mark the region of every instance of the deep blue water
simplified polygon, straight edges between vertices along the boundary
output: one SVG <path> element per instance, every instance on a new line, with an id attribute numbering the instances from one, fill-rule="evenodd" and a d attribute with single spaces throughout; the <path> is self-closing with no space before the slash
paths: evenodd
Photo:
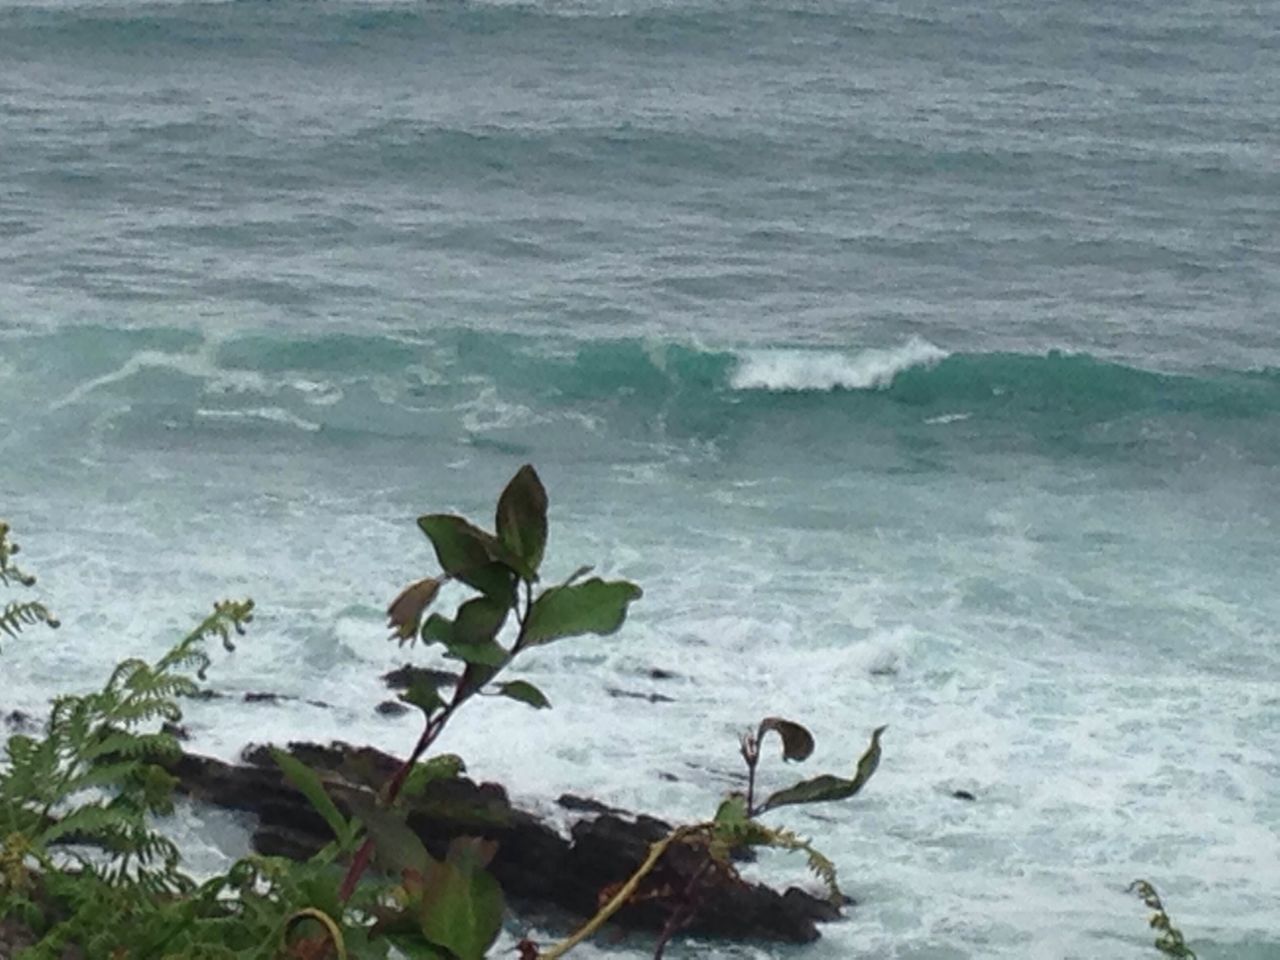
<path id="1" fill-rule="evenodd" d="M 210 599 L 251 593 L 263 610 L 252 640 L 213 673 L 224 689 L 320 693 L 338 709 L 198 707 L 192 723 L 205 748 L 232 755 L 249 738 L 345 735 L 405 750 L 413 724 L 377 717 L 378 673 L 403 655 L 383 642 L 380 609 L 404 582 L 431 569 L 413 517 L 446 508 L 486 517 L 505 478 L 533 461 L 552 490 L 551 572 L 592 561 L 647 588 L 622 635 L 543 650 L 527 668 L 557 706 L 549 715 L 489 703 L 447 744 L 536 806 L 569 789 L 678 818 L 713 811 L 741 727 L 770 712 L 796 716 L 819 733 L 819 764 L 847 766 L 875 724 L 889 723 L 883 767 L 865 796 L 794 827 L 821 837 L 861 905 L 804 957 L 1121 959 L 1151 954 L 1140 905 L 1121 891 L 1137 875 L 1154 880 L 1205 960 L 1280 957 L 1280 655 L 1275 577 L 1280 504 L 1280 7 L 1267 3 L 769 2 L 54 2 L 0 4 L 0 513 L 15 525 L 67 626 L 56 643 L 4 644 L 15 707 L 95 679 L 125 653 L 159 651 Z M 608 696 L 608 687 L 649 691 L 651 666 L 675 670 L 668 706 Z"/>

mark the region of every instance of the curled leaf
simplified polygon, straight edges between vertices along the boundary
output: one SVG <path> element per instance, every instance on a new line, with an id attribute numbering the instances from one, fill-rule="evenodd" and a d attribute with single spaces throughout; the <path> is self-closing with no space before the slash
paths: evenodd
<path id="1" fill-rule="evenodd" d="M 408 586 L 392 601 L 387 610 L 389 628 L 393 631 L 392 635 L 402 644 L 406 641 L 411 641 L 417 633 L 424 613 L 436 597 L 443 581 L 438 578 L 425 578 Z"/>
<path id="2" fill-rule="evenodd" d="M 783 743 L 783 756 L 786 761 L 804 761 L 812 754 L 815 744 L 812 734 L 803 726 L 792 721 L 777 717 L 768 717 L 761 722 L 756 740 L 761 742 L 768 731 L 776 731 Z"/>
<path id="3" fill-rule="evenodd" d="M 828 774 L 799 782 L 791 787 L 770 795 L 761 807 L 761 812 L 787 805 L 836 801 L 846 799 L 855 795 L 865 786 L 878 767 L 881 753 L 880 738 L 886 727 L 880 726 L 873 731 L 870 744 L 858 762 L 854 777 L 847 779 Z"/>

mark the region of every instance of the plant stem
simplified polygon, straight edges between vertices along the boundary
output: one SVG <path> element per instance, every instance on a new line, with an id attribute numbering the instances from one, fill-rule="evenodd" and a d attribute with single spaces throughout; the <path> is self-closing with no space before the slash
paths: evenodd
<path id="1" fill-rule="evenodd" d="M 749 820 L 758 813 L 754 806 L 755 777 L 759 758 L 759 752 L 760 734 L 753 735 L 748 733 L 743 736 L 741 747 L 741 752 L 748 769 L 748 780 L 746 800 L 746 815 Z"/>
<path id="2" fill-rule="evenodd" d="M 592 917 L 587 923 L 571 936 L 544 953 L 539 953 L 536 960 L 556 960 L 596 933 L 617 911 L 621 909 L 635 892 L 643 878 L 652 871 L 661 857 L 674 842 L 694 832 L 709 828 L 710 824 L 705 823 L 676 829 L 666 837 L 652 844 L 647 857 L 613 898 Z"/>
<path id="3" fill-rule="evenodd" d="M 521 612 L 517 591 L 514 606 L 520 630 L 508 656 L 479 687 L 469 688 L 465 685 L 465 671 L 454 690 L 454 697 L 442 712 L 429 719 L 411 754 L 387 783 L 382 792 L 382 800 L 388 808 L 395 802 L 415 765 L 439 736 L 452 715 L 467 701 L 503 670 L 521 648 L 529 611 L 532 605 L 532 589 L 526 582 L 525 607 Z M 370 836 L 362 845 L 355 855 L 339 889 L 339 900 L 344 904 L 349 901 L 371 860 L 375 842 Z"/>
<path id="4" fill-rule="evenodd" d="M 682 901 L 673 911 L 659 935 L 652 960 L 663 960 L 666 946 L 675 935 L 692 921 L 700 904 L 696 895 L 698 886 L 711 865 L 712 861 L 709 855 L 691 876 L 683 892 Z"/>

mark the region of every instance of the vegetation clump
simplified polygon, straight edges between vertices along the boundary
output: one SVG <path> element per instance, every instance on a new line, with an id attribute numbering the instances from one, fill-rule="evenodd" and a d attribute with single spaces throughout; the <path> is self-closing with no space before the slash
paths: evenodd
<path id="1" fill-rule="evenodd" d="M 1160 932 L 1153 944 L 1157 950 L 1165 955 L 1183 960 L 1197 960 L 1197 954 L 1186 945 L 1183 934 L 1180 929 L 1174 926 L 1155 887 L 1146 880 L 1139 879 L 1134 881 L 1128 888 L 1129 892 L 1135 893 L 1152 912 L 1148 922 L 1150 927 Z"/>
<path id="2" fill-rule="evenodd" d="M 330 793 L 322 776 L 287 752 L 273 754 L 285 777 L 307 798 L 334 834 L 331 842 L 304 863 L 256 854 L 201 884 L 183 872 L 179 849 L 156 828 L 155 817 L 174 812 L 172 763 L 181 753 L 171 727 L 181 719 L 180 699 L 195 694 L 210 662 L 205 644 L 216 637 L 228 650 L 254 617 L 252 601 L 225 601 L 155 664 L 132 658 L 119 664 L 100 691 L 55 699 L 43 735 L 11 735 L 0 770 L 0 939 L 34 960 L 72 955 L 87 960 L 137 958 L 383 958 L 395 951 L 425 960 L 482 960 L 502 929 L 505 907 L 501 889 L 486 868 L 497 849 L 493 840 L 460 836 L 438 858 L 405 822 L 405 803 L 438 779 L 458 776 L 462 764 L 453 755 L 426 756 L 461 708 L 481 694 L 506 697 L 540 710 L 551 706 L 545 694 L 526 679 L 507 677 L 508 668 L 527 653 L 569 637 L 617 632 L 642 590 L 630 581 L 601 579 L 585 567 L 547 586 L 540 574 L 547 541 L 547 494 L 535 470 L 526 465 L 509 482 L 498 500 L 492 532 L 454 514 L 429 514 L 417 520 L 434 551 L 441 571 L 408 585 L 387 608 L 392 638 L 403 644 L 420 643 L 440 655 L 450 669 L 420 671 L 400 699 L 422 712 L 423 728 L 407 757 L 369 801 Z M 786 761 L 805 761 L 813 751 L 813 736 L 794 721 L 769 716 L 741 740 L 748 789 L 730 795 L 706 822 L 682 826 L 653 844 L 638 870 L 600 893 L 600 910 L 579 932 L 546 950 L 526 939 L 518 947 L 525 960 L 559 958 L 589 937 L 628 903 L 659 904 L 666 914 L 654 957 L 695 917 L 709 883 L 738 881 L 733 858 L 745 847 L 767 846 L 802 852 L 836 904 L 842 900 L 834 865 L 804 838 L 760 819 L 784 806 L 841 800 L 858 794 L 874 773 L 880 757 L 880 727 L 850 778 L 822 775 L 756 799 L 756 772 L 763 740 L 776 733 Z M 12 636 L 34 624 L 58 625 L 39 602 L 5 606 L 0 629 Z M 28 587 L 35 581 L 14 565 L 8 525 L 0 524 L 0 583 Z M 469 594 L 449 617 L 431 610 L 447 582 L 463 586 Z M 663 864 L 678 852 L 697 864 L 673 887 Z"/>

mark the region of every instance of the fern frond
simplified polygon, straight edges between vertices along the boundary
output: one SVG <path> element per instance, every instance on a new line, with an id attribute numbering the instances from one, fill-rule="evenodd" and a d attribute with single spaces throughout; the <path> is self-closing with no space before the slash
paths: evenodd
<path id="1" fill-rule="evenodd" d="M 832 904 L 838 906 L 843 903 L 844 896 L 838 884 L 837 870 L 833 862 L 813 846 L 811 841 L 783 828 L 770 827 L 752 821 L 750 835 L 745 839 L 751 846 L 764 846 L 796 852 L 806 853 L 809 870 L 826 886 L 829 900 Z"/>
<path id="2" fill-rule="evenodd" d="M 33 586 L 36 581 L 35 577 L 22 571 L 12 560 L 13 556 L 20 552 L 20 546 L 8 538 L 11 528 L 7 522 L 0 521 L 0 583 L 11 586 L 11 581 L 15 581 L 20 585 L 26 587 Z"/>
<path id="3" fill-rule="evenodd" d="M 7 745 L 8 765 L 0 768 L 0 830 L 29 836 L 35 860 L 47 859 L 49 844 L 75 842 L 94 846 L 107 854 L 105 863 L 101 858 L 80 858 L 81 869 L 110 889 L 127 884 L 145 891 L 173 891 L 191 884 L 178 870 L 178 848 L 149 826 L 149 814 L 172 812 L 175 778 L 157 763 L 178 754 L 180 748 L 173 736 L 154 729 L 161 722 L 181 719 L 177 698 L 199 690 L 189 671 L 201 672 L 210 662 L 201 645 L 206 638 L 217 635 L 229 647 L 231 631 L 242 633 L 252 611 L 251 601 L 217 603 L 213 613 L 153 666 L 137 658 L 118 664 L 101 690 L 84 695 L 62 696 L 53 701 L 44 738 L 13 736 Z M 60 847 L 59 858 L 69 855 Z"/>
<path id="4" fill-rule="evenodd" d="M 209 658 L 201 646 L 203 641 L 217 636 L 228 652 L 235 650 L 232 633 L 243 637 L 247 624 L 253 620 L 254 602 L 248 599 L 241 601 L 226 600 L 216 603 L 213 612 L 156 664 L 155 671 L 159 673 L 179 668 L 193 671 L 202 681 L 210 662 Z"/>
<path id="5" fill-rule="evenodd" d="M 0 631 L 15 639 L 25 627 L 42 624 L 54 629 L 60 627 L 60 622 L 43 603 L 32 602 L 12 602 L 0 610 Z"/>

